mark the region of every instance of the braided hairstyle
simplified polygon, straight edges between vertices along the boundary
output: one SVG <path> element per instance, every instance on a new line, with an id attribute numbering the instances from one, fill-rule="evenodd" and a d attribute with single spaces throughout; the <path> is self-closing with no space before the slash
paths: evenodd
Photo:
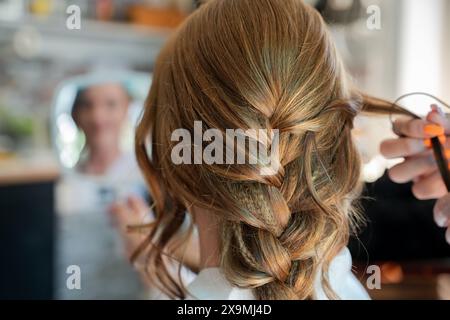
<path id="1" fill-rule="evenodd" d="M 360 221 L 356 202 L 361 190 L 360 172 L 361 162 L 351 136 L 352 123 L 356 114 L 362 111 L 381 113 L 388 111 L 389 103 L 367 97 L 351 87 L 322 18 L 314 9 L 300 0 L 210 0 L 184 23 L 163 49 L 154 71 L 154 80 L 136 136 L 136 150 L 139 163 L 147 179 L 155 205 L 156 220 L 146 240 L 135 254 L 147 252 L 147 272 L 156 284 L 173 297 L 184 298 L 186 291 L 179 281 L 171 276 L 164 256 L 173 254 L 189 236 L 183 226 L 187 203 L 206 209 L 220 219 L 220 266 L 229 281 L 238 288 L 252 288 L 257 299 L 314 299 L 314 280 L 319 273 L 325 291 L 330 298 L 337 298 L 329 284 L 327 276 L 330 262 L 347 243 L 350 233 Z M 264 129 L 270 132 L 279 131 L 278 171 L 270 176 L 260 174 L 266 163 L 175 165 L 171 160 L 171 151 L 175 143 L 170 138 L 175 129 L 183 128 L 194 134 L 194 121 L 201 121 L 204 130 L 214 128 L 225 134 L 227 129 Z M 236 150 L 251 158 L 252 149 Z M 270 150 L 272 140 L 258 141 Z M 151 136 L 151 156 L 145 146 Z"/>

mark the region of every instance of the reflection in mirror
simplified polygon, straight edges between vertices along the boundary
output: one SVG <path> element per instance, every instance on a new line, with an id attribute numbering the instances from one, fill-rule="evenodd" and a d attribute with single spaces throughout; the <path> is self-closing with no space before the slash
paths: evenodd
<path id="1" fill-rule="evenodd" d="M 133 130 L 139 116 L 150 85 L 150 78 L 147 74 L 135 73 L 120 73 L 116 74 L 102 73 L 96 73 L 74 78 L 63 83 L 55 96 L 52 126 L 53 132 L 53 140 L 61 163 L 64 168 L 75 168 L 83 154 L 86 143 L 86 136 L 82 127 L 78 126 L 74 117 L 77 113 L 77 109 L 82 109 L 93 112 L 107 110 L 102 108 L 102 103 L 106 109 L 108 103 L 113 104 L 125 103 L 123 95 L 127 96 L 127 101 L 128 106 L 127 117 L 124 122 L 120 139 L 121 148 L 125 151 L 131 151 L 133 147 Z M 102 124 L 97 124 L 97 128 L 90 128 L 95 131 L 102 129 Z M 120 109 L 120 106 L 110 105 L 110 109 Z M 94 108 L 89 108 L 86 104 L 90 104 Z"/>
<path id="2" fill-rule="evenodd" d="M 145 74 L 125 72 L 116 74 L 96 73 L 78 77 L 63 83 L 55 95 L 52 122 L 53 140 L 64 174 L 57 187 L 56 200 L 58 213 L 56 278 L 56 299 L 135 299 L 149 296 L 139 277 L 127 260 L 127 253 L 119 234 L 125 226 L 116 226 L 109 210 L 113 204 L 126 201 L 131 196 L 146 199 L 145 184 L 137 165 L 133 151 L 134 131 L 150 86 L 150 76 Z M 145 222 L 148 217 L 143 215 L 141 221 L 126 221 L 130 224 Z"/>

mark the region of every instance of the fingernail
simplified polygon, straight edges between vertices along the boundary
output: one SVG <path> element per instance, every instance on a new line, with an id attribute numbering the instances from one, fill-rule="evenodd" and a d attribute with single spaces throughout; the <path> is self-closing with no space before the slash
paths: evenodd
<path id="1" fill-rule="evenodd" d="M 441 216 L 437 216 L 436 218 L 436 222 L 439 227 L 444 228 L 447 226 L 447 219 L 445 217 Z"/>
<path id="2" fill-rule="evenodd" d="M 439 113 L 440 115 L 444 115 L 444 113 L 441 107 L 440 107 L 436 104 L 435 104 L 431 105 L 432 112 L 433 111 Z"/>
<path id="3" fill-rule="evenodd" d="M 437 205 L 435 208 L 434 217 L 434 219 L 436 223 L 439 227 L 445 227 L 447 226 L 449 217 L 448 218 L 446 214 L 444 214 L 443 210 L 447 210 L 442 208 L 441 206 L 439 209 Z"/>
<path id="4" fill-rule="evenodd" d="M 443 215 L 441 213 L 437 213 L 435 217 L 436 223 L 439 227 L 443 228 L 447 226 L 448 219 Z"/>
<path id="5" fill-rule="evenodd" d="M 442 145 L 446 143 L 446 136 L 444 135 L 442 135 L 438 137 L 440 142 Z"/>
<path id="6" fill-rule="evenodd" d="M 429 124 L 424 127 L 424 130 L 425 134 L 432 136 L 440 136 L 445 134 L 444 130 L 441 126 L 433 124 Z"/>
<path id="7" fill-rule="evenodd" d="M 424 143 L 425 147 L 429 149 L 432 148 L 432 144 L 431 139 L 428 139 L 424 140 Z"/>

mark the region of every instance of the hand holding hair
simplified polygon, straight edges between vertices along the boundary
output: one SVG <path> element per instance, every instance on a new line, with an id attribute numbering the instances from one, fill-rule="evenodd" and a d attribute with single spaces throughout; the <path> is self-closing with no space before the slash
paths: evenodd
<path id="1" fill-rule="evenodd" d="M 391 159 L 403 157 L 406 159 L 403 162 L 393 167 L 389 171 L 389 176 L 394 182 L 401 183 L 413 182 L 412 192 L 419 199 L 424 200 L 440 198 L 437 202 L 434 209 L 434 218 L 437 225 L 443 228 L 447 228 L 446 237 L 447 242 L 450 244 L 450 195 L 443 181 L 435 160 L 431 146 L 430 138 L 438 136 L 445 149 L 445 156 L 450 159 L 450 142 L 446 137 L 450 132 L 450 122 L 445 115 L 437 106 L 433 105 L 432 110 L 428 115 L 426 120 L 418 119 L 403 119 L 397 120 L 394 124 L 394 132 L 399 135 L 399 138 L 384 141 L 381 146 L 381 152 L 386 158 Z"/>
<path id="2" fill-rule="evenodd" d="M 413 194 L 419 199 L 423 200 L 440 198 L 445 195 L 447 191 L 440 174 L 432 151 L 430 139 L 434 137 L 439 137 L 446 150 L 445 154 L 448 158 L 450 155 L 450 142 L 446 137 L 450 132 L 450 122 L 440 110 L 436 106 L 432 106 L 432 110 L 425 120 L 404 118 L 397 120 L 394 124 L 394 132 L 400 136 L 399 138 L 387 140 L 382 143 L 380 148 L 382 155 L 388 159 L 405 158 L 405 161 L 393 167 L 389 171 L 389 175 L 392 180 L 397 183 L 405 183 L 413 181 Z"/>

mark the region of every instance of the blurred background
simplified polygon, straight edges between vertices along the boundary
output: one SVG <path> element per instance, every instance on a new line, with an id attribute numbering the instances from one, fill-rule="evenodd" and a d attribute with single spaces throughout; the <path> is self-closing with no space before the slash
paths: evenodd
<path id="1" fill-rule="evenodd" d="M 63 299 L 138 299 L 148 297 L 148 292 L 125 258 L 120 240 L 107 213 L 109 204 L 132 194 L 146 197 L 145 187 L 132 155 L 133 131 L 151 82 L 151 72 L 158 52 L 170 34 L 200 4 L 193 0 L 0 0 L 0 241 L 2 245 L 0 271 L 0 298 Z M 371 94 L 393 100 L 403 94 L 416 91 L 427 92 L 450 102 L 450 2 L 443 0 L 309 0 L 321 13 L 329 25 L 339 49 L 356 84 Z M 444 232 L 435 226 L 432 219 L 432 202 L 419 202 L 412 197 L 409 185 L 394 185 L 386 178 L 385 170 L 394 163 L 387 161 L 378 154 L 379 142 L 392 135 L 389 119 L 357 119 L 355 134 L 365 161 L 364 175 L 367 182 L 366 195 L 376 200 L 364 201 L 369 223 L 358 238 L 353 238 L 350 245 L 361 281 L 367 276 L 365 269 L 370 264 L 380 265 L 383 272 L 382 290 L 370 290 L 374 298 L 400 299 L 404 298 L 449 299 L 450 247 L 445 243 Z M 66 282 L 70 265 L 81 266 L 83 280 L 81 290 L 69 290 Z M 418 114 L 426 114 L 432 101 L 428 98 L 414 97 L 402 102 Z M 75 11 L 67 11 L 72 4 L 80 8 L 81 28 L 71 28 L 66 24 Z"/>

